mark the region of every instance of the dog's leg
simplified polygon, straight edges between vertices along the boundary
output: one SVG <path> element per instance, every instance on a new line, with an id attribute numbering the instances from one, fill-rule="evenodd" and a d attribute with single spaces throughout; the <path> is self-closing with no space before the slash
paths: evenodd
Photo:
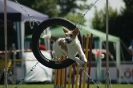
<path id="1" fill-rule="evenodd" d="M 81 59 L 85 62 L 87 62 L 86 56 L 84 55 L 80 55 Z"/>
<path id="2" fill-rule="evenodd" d="M 52 51 L 53 60 L 55 60 L 56 59 L 55 54 L 55 53 L 56 52 Z"/>
<path id="3" fill-rule="evenodd" d="M 70 55 L 67 57 L 77 62 L 82 65 L 85 63 L 77 57 L 73 56 L 74 55 Z"/>
<path id="4" fill-rule="evenodd" d="M 56 61 L 59 59 L 57 58 L 54 51 L 52 51 L 53 60 Z"/>
<path id="5" fill-rule="evenodd" d="M 82 65 L 84 64 L 84 61 L 81 60 L 77 57 L 75 57 L 75 61 Z"/>
<path id="6" fill-rule="evenodd" d="M 81 51 L 80 50 L 79 55 L 84 62 L 88 62 L 87 61 L 85 54 Z"/>

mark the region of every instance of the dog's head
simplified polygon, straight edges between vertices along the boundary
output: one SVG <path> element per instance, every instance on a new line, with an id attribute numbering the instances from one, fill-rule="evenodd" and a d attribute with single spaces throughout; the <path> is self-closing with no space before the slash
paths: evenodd
<path id="1" fill-rule="evenodd" d="M 79 29 L 78 28 L 74 28 L 76 29 L 69 31 L 71 30 L 66 30 L 64 27 L 63 30 L 66 36 L 65 39 L 67 43 L 71 43 L 77 36 L 79 33 Z"/>

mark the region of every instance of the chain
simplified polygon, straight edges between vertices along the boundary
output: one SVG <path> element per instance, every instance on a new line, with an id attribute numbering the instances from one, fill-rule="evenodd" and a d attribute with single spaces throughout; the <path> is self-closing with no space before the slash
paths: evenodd
<path id="1" fill-rule="evenodd" d="M 39 24 L 33 17 L 33 16 L 28 13 L 23 7 L 20 3 L 19 4 L 17 0 L 14 1 L 27 13 L 27 16 L 28 14 L 30 24 L 30 28 L 33 29 L 34 27 L 35 21 L 37 24 L 38 26 Z"/>
<path id="2" fill-rule="evenodd" d="M 87 74 L 87 73 L 81 65 L 76 61 L 76 62 L 80 67 L 80 68 L 88 77 L 97 87 L 98 88 L 100 88 L 96 82 L 90 77 L 91 76 Z"/>
<path id="3" fill-rule="evenodd" d="M 25 77 L 22 79 L 21 80 L 17 86 L 14 88 L 18 88 L 19 85 L 23 83 L 24 79 L 30 74 L 31 71 L 33 71 L 39 62 L 37 62 L 32 68 L 29 72 L 29 73 L 27 73 Z"/>

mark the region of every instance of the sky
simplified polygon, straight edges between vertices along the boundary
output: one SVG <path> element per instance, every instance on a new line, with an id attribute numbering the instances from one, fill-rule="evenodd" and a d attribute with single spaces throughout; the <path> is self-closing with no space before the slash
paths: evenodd
<path id="1" fill-rule="evenodd" d="M 119 12 L 121 7 L 125 7 L 123 0 L 108 0 L 109 5 L 108 3 L 108 5 L 112 7 L 113 9 L 117 9 L 118 13 Z M 91 21 L 91 20 L 94 15 L 94 7 L 92 7 L 87 13 L 85 16 L 86 20 L 87 18 L 87 23 L 86 24 L 87 26 L 91 26 L 92 25 L 88 22 L 90 21 Z M 96 4 L 94 5 L 96 6 L 98 10 L 103 9 L 106 4 L 106 0 L 98 0 Z M 94 3 L 97 1 L 95 0 L 88 0 L 87 3 L 89 4 Z M 85 12 L 84 11 L 84 13 L 85 13 Z"/>

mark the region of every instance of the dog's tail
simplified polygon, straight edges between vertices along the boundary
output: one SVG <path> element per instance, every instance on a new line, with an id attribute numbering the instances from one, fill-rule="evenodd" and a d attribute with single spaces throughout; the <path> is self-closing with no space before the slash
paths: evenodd
<path id="1" fill-rule="evenodd" d="M 52 36 L 51 37 L 51 32 L 49 31 L 48 33 L 42 36 L 42 38 L 47 39 L 49 39 L 55 42 L 57 39 L 56 37 Z"/>

